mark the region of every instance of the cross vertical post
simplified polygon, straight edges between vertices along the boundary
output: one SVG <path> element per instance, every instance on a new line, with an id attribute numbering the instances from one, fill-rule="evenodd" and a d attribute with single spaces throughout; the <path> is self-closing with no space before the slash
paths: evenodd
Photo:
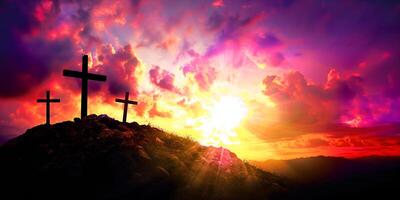
<path id="1" fill-rule="evenodd" d="M 123 118 L 123 122 L 126 122 L 127 116 L 128 103 L 124 103 L 124 107 Z M 125 95 L 125 102 L 127 102 L 129 98 L 129 92 L 126 92 Z"/>
<path id="2" fill-rule="evenodd" d="M 82 95 L 81 100 L 81 117 L 82 119 L 87 116 L 87 105 L 88 87 L 88 79 L 85 77 L 83 77 L 82 80 L 82 84 L 81 91 Z M 88 74 L 88 56 L 86 55 L 85 54 L 82 58 L 82 74 L 84 75 Z"/>
<path id="3" fill-rule="evenodd" d="M 47 99 L 46 104 L 46 124 L 50 124 L 50 100 L 49 102 L 50 98 L 50 91 L 46 91 L 46 101 Z"/>

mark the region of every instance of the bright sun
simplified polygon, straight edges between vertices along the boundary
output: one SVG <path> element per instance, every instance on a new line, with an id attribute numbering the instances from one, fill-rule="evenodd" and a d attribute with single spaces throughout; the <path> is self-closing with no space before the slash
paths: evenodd
<path id="1" fill-rule="evenodd" d="M 210 107 L 209 112 L 209 116 L 205 119 L 203 125 L 199 128 L 202 130 L 203 136 L 200 142 L 204 145 L 221 146 L 239 142 L 237 141 L 232 141 L 232 138 L 238 136 L 234 130 L 240 123 L 247 114 L 247 109 L 244 103 L 241 98 L 237 97 L 229 96 L 222 97 Z"/>

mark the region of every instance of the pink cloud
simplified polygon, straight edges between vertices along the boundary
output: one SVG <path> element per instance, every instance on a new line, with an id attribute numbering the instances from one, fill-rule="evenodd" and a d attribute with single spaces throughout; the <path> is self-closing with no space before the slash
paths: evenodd
<path id="1" fill-rule="evenodd" d="M 216 69 L 210 66 L 206 63 L 202 61 L 199 59 L 194 59 L 192 62 L 186 65 L 182 68 L 182 71 L 185 76 L 189 74 L 193 75 L 199 88 L 203 90 L 208 90 L 209 88 L 217 78 L 217 74 Z"/>
<path id="2" fill-rule="evenodd" d="M 269 140 L 295 138 L 299 136 L 314 133 L 322 133 L 330 135 L 336 135 L 342 137 L 354 134 L 360 136 L 365 136 L 372 134 L 376 138 L 389 134 L 390 135 L 400 131 L 400 128 L 396 125 L 392 125 L 380 127 L 376 125 L 380 120 L 379 115 L 383 115 L 386 112 L 391 112 L 390 110 L 382 111 L 378 114 L 372 113 L 374 102 L 365 101 L 369 98 L 365 92 L 365 86 L 362 78 L 356 75 L 352 75 L 348 77 L 342 77 L 334 68 L 328 72 L 326 84 L 316 84 L 309 81 L 299 72 L 292 71 L 281 76 L 270 75 L 265 77 L 263 82 L 265 87 L 263 92 L 276 104 L 279 114 L 279 122 L 274 124 L 262 125 L 267 122 L 260 121 L 255 115 L 254 119 L 249 118 L 247 127 L 260 137 Z M 357 124 L 353 124 L 355 119 L 358 119 Z M 257 111 L 263 113 L 262 108 Z"/>
<path id="3" fill-rule="evenodd" d="M 136 97 L 138 93 L 137 86 L 138 85 L 137 81 L 136 72 L 140 65 L 140 63 L 134 52 L 132 47 L 129 44 L 114 51 L 112 45 L 104 45 L 100 46 L 98 51 L 97 56 L 96 64 L 91 70 L 98 73 L 107 75 L 107 80 L 104 84 L 92 83 L 91 86 L 93 91 L 96 91 L 100 89 L 99 87 L 106 87 L 108 92 L 112 95 L 106 95 L 109 96 L 115 96 L 123 94 L 126 92 L 130 93 L 131 97 Z"/>
<path id="4" fill-rule="evenodd" d="M 224 5 L 224 0 L 215 0 L 212 2 L 212 6 L 215 7 L 223 7 Z"/>
<path id="5" fill-rule="evenodd" d="M 153 66 L 149 71 L 149 77 L 151 82 L 155 85 L 162 89 L 164 89 L 168 91 L 179 93 L 179 89 L 175 87 L 174 82 L 175 77 L 174 76 L 171 72 L 169 72 L 166 70 L 162 69 L 158 66 Z"/>
<path id="6" fill-rule="evenodd" d="M 149 117 L 153 118 L 154 117 L 171 118 L 172 116 L 173 115 L 169 112 L 165 111 L 160 111 L 157 105 L 157 103 L 154 103 L 151 109 L 148 111 Z"/>

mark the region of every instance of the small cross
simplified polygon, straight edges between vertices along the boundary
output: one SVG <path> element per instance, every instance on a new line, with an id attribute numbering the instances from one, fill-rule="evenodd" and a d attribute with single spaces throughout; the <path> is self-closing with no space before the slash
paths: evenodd
<path id="1" fill-rule="evenodd" d="M 82 58 L 82 72 L 69 70 L 63 70 L 63 76 L 73 77 L 82 79 L 82 83 L 81 102 L 81 117 L 82 119 L 87 116 L 87 107 L 88 87 L 88 80 L 105 81 L 107 77 L 103 75 L 88 73 L 88 57 L 89 56 L 85 55 Z"/>
<path id="2" fill-rule="evenodd" d="M 46 99 L 37 99 L 37 102 L 40 103 L 46 103 L 46 124 L 49 125 L 50 125 L 50 103 L 55 103 L 60 102 L 60 99 L 50 99 L 50 91 L 46 91 Z"/>
<path id="3" fill-rule="evenodd" d="M 126 123 L 127 115 L 128 104 L 138 105 L 136 104 L 139 102 L 135 101 L 129 100 L 129 92 L 126 92 L 125 95 L 125 99 L 118 99 L 117 97 L 116 102 L 123 103 L 124 103 L 123 119 L 123 123 Z"/>

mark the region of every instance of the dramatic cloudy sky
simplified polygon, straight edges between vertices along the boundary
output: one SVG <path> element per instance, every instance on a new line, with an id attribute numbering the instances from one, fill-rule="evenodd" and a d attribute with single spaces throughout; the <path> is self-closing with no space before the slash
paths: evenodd
<path id="1" fill-rule="evenodd" d="M 82 54 L 89 54 L 90 72 L 108 75 L 107 83 L 89 83 L 89 112 L 121 118 L 122 105 L 114 102 L 116 97 L 123 97 L 125 91 L 130 91 L 132 99 L 140 101 L 139 105 L 130 107 L 128 120 L 152 125 L 204 142 L 214 137 L 243 158 L 248 159 L 291 158 L 318 155 L 327 155 L 352 157 L 371 155 L 400 155 L 400 2 L 387 1 L 269 0 L 252 1 L 248 0 L 202 0 L 196 1 L 176 0 L 115 0 L 52 1 L 42 0 L 22 1 L 2 0 L 0 7 L 0 143 L 23 133 L 26 129 L 44 122 L 44 104 L 37 104 L 34 100 L 45 96 L 45 91 L 50 90 L 53 97 L 61 98 L 61 103 L 52 106 L 52 122 L 68 121 L 80 115 L 80 80 L 62 77 L 62 68 L 80 70 Z M 213 127 L 212 113 L 218 103 L 225 103 L 224 99 L 238 107 L 243 107 L 244 118 L 222 128 Z M 211 135 L 214 130 L 220 135 Z"/>

